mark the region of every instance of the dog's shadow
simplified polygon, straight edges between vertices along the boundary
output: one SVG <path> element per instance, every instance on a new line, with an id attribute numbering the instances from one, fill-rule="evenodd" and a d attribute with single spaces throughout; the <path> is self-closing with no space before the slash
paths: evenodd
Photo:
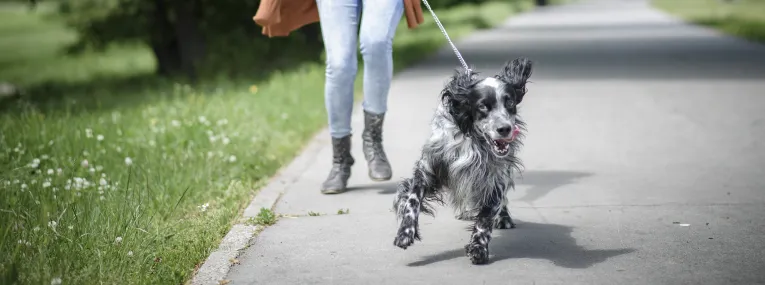
<path id="1" fill-rule="evenodd" d="M 494 236 L 490 244 L 490 263 L 517 258 L 546 259 L 560 267 L 575 269 L 584 269 L 605 261 L 609 258 L 634 252 L 636 249 L 588 249 L 578 245 L 576 241 L 571 235 L 573 227 L 553 224 L 544 224 L 516 221 L 518 227 L 514 229 L 498 230 L 493 231 Z M 424 257 L 421 261 L 411 262 L 408 266 L 417 267 L 457 258 L 466 258 L 464 247 Z"/>

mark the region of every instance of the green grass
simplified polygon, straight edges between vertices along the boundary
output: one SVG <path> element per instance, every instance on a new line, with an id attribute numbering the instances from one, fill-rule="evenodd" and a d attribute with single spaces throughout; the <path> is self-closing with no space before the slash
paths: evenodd
<path id="1" fill-rule="evenodd" d="M 732 35 L 758 42 L 765 42 L 765 1 L 761 0 L 735 0 L 731 1 L 717 0 L 653 0 L 653 4 L 657 7 L 682 18 L 690 22 L 711 27 Z"/>
<path id="2" fill-rule="evenodd" d="M 57 277 L 65 284 L 177 284 L 185 282 L 209 253 L 213 250 L 260 186 L 294 155 L 326 122 L 323 99 L 323 66 L 318 63 L 307 63 L 291 70 L 269 71 L 266 79 L 248 81 L 215 81 L 195 88 L 152 77 L 151 72 L 155 64 L 147 47 L 115 47 L 103 53 L 89 53 L 79 56 L 68 56 L 61 53 L 62 48 L 76 39 L 76 35 L 63 27 L 42 8 L 31 14 L 23 4 L 0 4 L 0 80 L 20 85 L 31 92 L 22 98 L 0 100 L 0 188 L 4 197 L 0 200 L 0 284 L 48 284 Z M 530 8 L 528 0 L 516 5 L 505 2 L 495 2 L 477 6 L 464 6 L 436 12 L 454 39 L 477 29 L 493 26 L 512 13 Z M 416 30 L 408 30 L 402 21 L 395 43 L 395 63 L 398 70 L 428 55 L 446 42 L 428 14 L 424 14 L 427 22 Z M 261 213 L 256 222 L 266 225 L 276 222 L 276 216 L 269 211 Z"/>

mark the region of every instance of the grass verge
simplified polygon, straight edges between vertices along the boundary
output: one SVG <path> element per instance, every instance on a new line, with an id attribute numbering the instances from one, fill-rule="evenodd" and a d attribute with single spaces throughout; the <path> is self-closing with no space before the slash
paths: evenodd
<path id="1" fill-rule="evenodd" d="M 652 4 L 659 8 L 686 20 L 693 23 L 710 27 L 717 29 L 729 34 L 758 42 L 765 43 L 765 1 L 759 0 L 652 0 Z"/>
<path id="2" fill-rule="evenodd" d="M 324 73 L 322 64 L 308 63 L 289 71 L 270 71 L 268 79 L 261 82 L 220 81 L 196 88 L 152 78 L 154 63 L 148 48 L 140 46 L 114 47 L 103 53 L 67 56 L 60 53 L 62 47 L 76 39 L 76 35 L 49 16 L 43 7 L 30 13 L 24 5 L 2 3 L 0 12 L 0 81 L 9 81 L 36 92 L 32 96 L 0 101 L 0 182 L 4 197 L 0 201 L 0 284 L 42 284 L 62 282 L 66 284 L 179 284 L 187 280 L 198 265 L 217 245 L 258 187 L 280 167 L 294 157 L 300 148 L 326 121 L 322 94 Z M 498 24 L 512 13 L 531 8 L 529 0 L 485 3 L 479 6 L 465 5 L 436 12 L 452 37 L 458 38 L 474 30 Z M 440 48 L 446 41 L 427 13 L 426 23 L 415 30 L 408 30 L 402 21 L 394 45 L 395 69 L 401 69 Z M 272 217 L 264 213 L 261 223 L 271 223 Z"/>

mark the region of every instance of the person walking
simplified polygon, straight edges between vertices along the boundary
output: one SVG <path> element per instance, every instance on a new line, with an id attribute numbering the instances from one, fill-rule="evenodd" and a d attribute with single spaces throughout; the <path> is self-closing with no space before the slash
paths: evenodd
<path id="1" fill-rule="evenodd" d="M 345 191 L 355 160 L 351 153 L 351 118 L 354 102 L 354 81 L 358 72 L 357 47 L 360 51 L 364 62 L 363 89 L 363 97 L 364 129 L 361 135 L 363 153 L 368 165 L 368 176 L 375 181 L 391 180 L 392 170 L 382 143 L 384 118 L 387 111 L 387 100 L 393 73 L 392 42 L 403 13 L 405 13 L 410 30 L 423 22 L 420 0 L 319 0 L 293 1 L 293 7 L 283 7 L 287 4 L 277 0 L 263 0 L 254 18 L 255 22 L 263 26 L 263 33 L 271 36 L 285 36 L 291 31 L 311 22 L 319 21 L 326 52 L 326 65 L 324 94 L 333 152 L 332 167 L 320 190 L 325 194 L 337 194 Z"/>

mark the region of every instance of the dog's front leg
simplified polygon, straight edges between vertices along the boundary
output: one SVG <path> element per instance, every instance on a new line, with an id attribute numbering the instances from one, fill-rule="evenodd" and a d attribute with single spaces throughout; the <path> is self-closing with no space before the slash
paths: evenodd
<path id="1" fill-rule="evenodd" d="M 473 264 L 484 264 L 488 262 L 489 258 L 489 245 L 493 228 L 494 218 L 500 211 L 502 205 L 498 200 L 496 202 L 490 205 L 484 205 L 480 210 L 476 218 L 471 236 L 470 243 L 465 246 L 466 253 Z"/>
<path id="2" fill-rule="evenodd" d="M 397 217 L 400 221 L 400 225 L 393 243 L 400 248 L 405 249 L 413 244 L 415 239 L 420 240 L 418 219 L 423 206 L 423 197 L 427 191 L 432 191 L 432 179 L 428 180 L 427 177 L 433 176 L 421 168 L 417 168 L 412 178 L 406 179 L 400 183 L 394 203 L 394 208 Z"/>
<path id="3" fill-rule="evenodd" d="M 510 215 L 507 204 L 509 200 L 505 197 L 502 204 L 501 209 L 498 215 L 494 219 L 494 227 L 497 229 L 511 229 L 517 227 Z"/>

